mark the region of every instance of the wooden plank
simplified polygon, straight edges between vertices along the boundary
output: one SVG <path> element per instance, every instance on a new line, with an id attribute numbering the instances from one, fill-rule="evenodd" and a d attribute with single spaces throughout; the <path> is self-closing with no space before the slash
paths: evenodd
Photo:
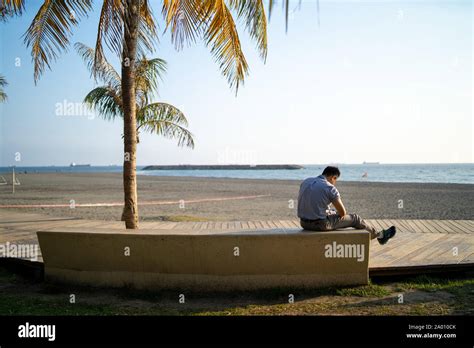
<path id="1" fill-rule="evenodd" d="M 408 222 L 408 221 L 403 219 L 401 220 L 396 220 L 400 222 L 399 223 L 403 225 L 405 229 L 405 231 L 408 231 L 410 233 L 415 233 L 415 232 L 411 226 Z"/>
<path id="2" fill-rule="evenodd" d="M 399 247 L 411 243 L 413 240 L 413 234 L 403 234 L 398 234 L 386 244 L 382 246 L 375 240 L 371 242 L 370 258 L 377 257 L 382 254 Z"/>
<path id="3" fill-rule="evenodd" d="M 263 221 L 266 227 L 266 229 L 273 229 L 275 228 L 271 221 L 272 220 L 265 220 L 267 221 Z"/>
<path id="4" fill-rule="evenodd" d="M 425 220 L 418 220 L 418 223 L 424 226 L 425 233 L 440 233 L 439 231 L 433 223 L 429 221 Z"/>
<path id="5" fill-rule="evenodd" d="M 425 220 L 426 222 L 430 227 L 434 234 L 435 233 L 441 233 L 446 234 L 449 232 L 441 227 L 443 226 L 437 224 L 436 221 L 437 220 L 431 220 L 427 219 L 429 220 Z"/>
<path id="6" fill-rule="evenodd" d="M 290 220 L 290 222 L 294 227 L 301 228 L 301 227 L 299 219 L 293 219 L 295 220 Z"/>
<path id="7" fill-rule="evenodd" d="M 470 230 L 474 230 L 474 220 L 458 220 L 458 221 L 466 224 L 472 229 Z"/>
<path id="8" fill-rule="evenodd" d="M 423 233 L 423 230 L 420 230 L 420 228 L 414 221 L 416 220 L 411 220 L 407 219 L 409 220 L 405 220 L 408 225 L 409 225 L 411 229 L 412 227 L 413 232 L 418 233 Z"/>
<path id="9" fill-rule="evenodd" d="M 171 229 L 175 229 L 180 228 L 180 224 L 178 222 L 168 221 L 167 221 L 165 226 L 166 226 L 167 230 L 168 228 Z"/>
<path id="10" fill-rule="evenodd" d="M 398 224 L 402 225 L 405 232 L 412 234 L 417 233 L 414 230 L 408 222 L 409 221 L 402 219 L 404 220 L 396 220 Z"/>
<path id="11" fill-rule="evenodd" d="M 14 224 L 2 224 L 1 226 L 17 229 L 28 230 L 50 229 L 56 227 L 58 227 L 68 225 L 69 221 L 58 221 L 54 220 L 56 221 L 51 221 L 29 222 L 18 222 Z M 76 220 L 72 220 L 71 222 L 74 221 L 78 221 Z"/>
<path id="12" fill-rule="evenodd" d="M 124 222 L 120 221 L 121 222 L 115 221 L 108 221 L 101 225 L 100 224 L 100 228 L 114 229 L 125 229 L 125 227 Z M 140 228 L 143 228 L 143 222 L 140 222 Z"/>
<path id="13" fill-rule="evenodd" d="M 3 237 L 12 236 L 16 234 L 36 234 L 36 231 L 34 230 L 23 230 L 13 229 L 10 229 L 6 230 L 1 230 L 0 232 L 0 236 L 5 236 Z"/>
<path id="14" fill-rule="evenodd" d="M 422 234 L 419 239 L 410 243 L 405 243 L 395 248 L 390 250 L 386 250 L 382 253 L 378 255 L 378 258 L 371 265 L 376 265 L 374 264 L 386 266 L 389 265 L 407 265 L 408 263 L 407 259 L 409 256 L 417 253 L 424 248 L 428 247 L 432 243 L 441 238 L 445 238 L 445 235 L 439 234 Z"/>
<path id="15" fill-rule="evenodd" d="M 375 230 L 379 231 L 383 229 L 383 225 L 378 221 L 380 220 L 373 220 L 373 226 L 377 229 Z"/>
<path id="16" fill-rule="evenodd" d="M 200 229 L 203 230 L 205 230 L 209 228 L 209 223 L 207 220 L 206 222 L 202 222 L 201 226 L 200 224 Z"/>
<path id="17" fill-rule="evenodd" d="M 280 226 L 279 228 L 285 231 L 288 231 L 288 229 L 284 223 L 284 220 L 278 220 L 278 226 Z"/>
<path id="18" fill-rule="evenodd" d="M 269 223 L 271 227 L 272 225 L 272 228 L 281 229 L 284 227 L 282 226 L 281 226 L 279 221 L 277 220 L 270 220 Z"/>
<path id="19" fill-rule="evenodd" d="M 458 250 L 458 264 L 461 263 L 465 263 L 469 262 L 468 256 L 469 258 L 474 252 L 474 238 L 470 237 L 466 238 L 464 236 L 462 245 L 462 249 Z M 472 260 L 470 261 L 474 263 L 474 259 L 470 259 Z"/>
<path id="20" fill-rule="evenodd" d="M 458 223 L 454 220 L 450 220 L 446 222 L 449 224 L 451 224 L 454 229 L 457 229 L 458 233 L 467 234 L 468 234 L 470 233 L 469 229 L 465 227 L 465 226 Z"/>
<path id="21" fill-rule="evenodd" d="M 444 225 L 452 231 L 452 233 L 459 234 L 465 234 L 465 233 L 460 227 L 455 224 L 453 224 L 451 220 L 444 220 L 442 221 L 443 225 Z"/>
<path id="22" fill-rule="evenodd" d="M 450 233 L 459 233 L 459 229 L 458 228 L 454 228 L 451 224 L 447 223 L 447 220 L 438 220 L 437 219 L 436 224 L 442 227 Z"/>
<path id="23" fill-rule="evenodd" d="M 19 232 L 15 231 L 11 231 L 11 233 L 6 233 L 0 234 L 0 242 L 4 243 L 8 242 L 12 243 L 26 238 L 36 238 L 36 232 L 30 231 Z"/>
<path id="24" fill-rule="evenodd" d="M 442 242 L 430 248 L 430 257 L 428 258 L 425 257 L 423 260 L 418 260 L 425 264 L 430 264 L 435 263 L 439 264 L 450 263 L 457 263 L 457 258 L 453 256 L 452 251 L 454 247 L 460 247 L 458 246 L 464 242 L 458 235 L 446 234 Z"/>
<path id="25" fill-rule="evenodd" d="M 253 221 L 248 221 L 249 229 L 254 230 L 258 228 L 256 223 Z"/>
<path id="26" fill-rule="evenodd" d="M 474 252 L 470 254 L 468 254 L 458 263 L 474 263 Z"/>
<path id="27" fill-rule="evenodd" d="M 397 247 L 406 243 L 410 243 L 412 240 L 412 234 L 406 233 L 401 233 L 399 234 L 398 234 L 386 244 L 384 245 L 380 245 L 377 240 L 373 240 L 372 239 L 370 249 L 371 247 L 370 254 L 370 255 L 375 256 L 379 254 L 387 251 Z"/>
<path id="28" fill-rule="evenodd" d="M 198 223 L 199 222 L 188 221 L 183 222 L 186 223 L 187 227 L 186 229 L 188 229 L 192 230 L 196 229 L 196 227 Z"/>
<path id="29" fill-rule="evenodd" d="M 196 229 L 197 223 L 199 222 L 189 221 L 182 221 L 178 223 L 180 224 L 179 229 L 193 230 Z"/>
<path id="30" fill-rule="evenodd" d="M 406 261 L 409 263 L 417 264 L 425 262 L 428 260 L 435 259 L 433 256 L 436 251 L 440 249 L 444 249 L 447 243 L 450 239 L 452 235 L 446 234 L 442 234 L 441 233 L 442 237 L 427 245 L 423 249 L 412 255 L 407 255 Z"/>
<path id="31" fill-rule="evenodd" d="M 470 233 L 474 233 L 474 222 L 465 220 L 455 220 L 459 223 L 464 225 L 462 226 L 466 226 L 470 232 Z"/>
<path id="32" fill-rule="evenodd" d="M 370 219 L 364 219 L 365 222 L 370 226 L 376 228 L 374 224 L 374 220 Z"/>
<path id="33" fill-rule="evenodd" d="M 383 219 L 379 221 L 383 222 L 382 223 L 384 227 L 384 229 L 388 229 L 390 227 L 394 225 L 396 226 L 396 222 L 395 225 L 392 220 L 388 219 Z"/>
<path id="34" fill-rule="evenodd" d="M 173 222 L 165 221 L 164 221 L 157 222 L 156 227 L 156 228 L 163 229 L 173 229 L 171 228 L 175 225 L 174 224 Z M 152 224 L 151 226 L 145 226 L 146 229 L 150 228 L 150 229 L 154 228 Z"/>
<path id="35" fill-rule="evenodd" d="M 280 226 L 279 226 L 278 222 L 273 220 L 269 220 L 268 223 L 269 226 L 273 229 L 279 229 L 282 227 Z"/>
<path id="36" fill-rule="evenodd" d="M 429 220 L 437 230 L 442 231 L 440 232 L 448 234 L 451 233 L 449 229 L 447 229 L 444 225 L 439 223 L 439 220 Z"/>
<path id="37" fill-rule="evenodd" d="M 423 233 L 428 233 L 430 232 L 429 228 L 425 225 L 423 224 L 422 220 L 420 220 L 416 219 L 418 220 L 413 220 L 413 223 L 418 226 L 418 227 L 422 234 Z"/>

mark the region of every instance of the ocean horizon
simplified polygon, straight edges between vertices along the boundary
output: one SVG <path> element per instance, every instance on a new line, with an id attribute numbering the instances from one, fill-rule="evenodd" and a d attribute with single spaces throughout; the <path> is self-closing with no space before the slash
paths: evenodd
<path id="1" fill-rule="evenodd" d="M 367 164 L 335 164 L 341 169 L 341 181 L 376 182 L 433 183 L 447 183 L 474 184 L 474 163 L 405 164 Z M 147 165 L 137 166 L 137 174 L 153 176 L 202 177 L 224 178 L 284 180 L 302 180 L 308 177 L 319 175 L 327 164 L 303 165 L 303 169 L 274 169 L 268 170 L 228 169 L 156 170 L 143 170 Z M 15 166 L 16 173 L 21 175 L 35 173 L 118 173 L 122 171 L 122 166 L 117 165 L 99 166 L 80 166 Z M 7 167 L 0 167 L 0 172 L 4 175 L 12 172 L 12 166 Z"/>

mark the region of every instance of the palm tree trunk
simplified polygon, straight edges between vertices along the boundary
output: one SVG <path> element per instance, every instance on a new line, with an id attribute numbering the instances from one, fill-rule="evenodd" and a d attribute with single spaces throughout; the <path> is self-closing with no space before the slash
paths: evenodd
<path id="1" fill-rule="evenodd" d="M 124 197 L 124 208 L 122 218 L 125 221 L 126 229 L 138 229 L 138 223 L 137 185 L 136 172 L 136 150 L 137 146 L 136 123 L 135 72 L 135 64 L 137 48 L 139 15 L 139 7 L 140 1 L 127 0 L 126 5 L 124 19 L 124 32 L 123 51 L 121 75 L 122 75 L 122 94 L 124 118 L 124 158 L 123 175 Z"/>

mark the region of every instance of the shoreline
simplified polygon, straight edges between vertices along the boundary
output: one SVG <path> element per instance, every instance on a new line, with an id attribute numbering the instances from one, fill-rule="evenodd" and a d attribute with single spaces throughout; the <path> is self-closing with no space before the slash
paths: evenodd
<path id="1" fill-rule="evenodd" d="M 137 174 L 137 178 L 158 178 L 171 179 L 180 178 L 189 179 L 220 180 L 233 180 L 256 181 L 272 181 L 295 182 L 301 182 L 305 179 L 292 179 L 270 178 L 249 178 L 227 177 L 205 176 L 174 175 L 161 175 L 141 174 Z M 400 181 L 378 181 L 362 180 L 358 181 L 350 180 L 338 179 L 337 183 L 352 184 L 397 184 L 420 185 L 474 185 L 474 183 L 446 182 L 418 182 L 414 181 L 410 182 Z M 35 172 L 22 173 L 20 172 L 15 172 L 15 176 L 34 175 L 122 175 L 122 172 Z M 10 176 L 13 174 L 10 172 L 0 172 L 0 175 L 5 176 Z M 9 181 L 9 177 L 5 178 Z"/>

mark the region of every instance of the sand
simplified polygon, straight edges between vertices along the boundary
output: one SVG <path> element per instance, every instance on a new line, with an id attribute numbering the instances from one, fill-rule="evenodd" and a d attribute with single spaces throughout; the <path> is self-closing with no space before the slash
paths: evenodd
<path id="1" fill-rule="evenodd" d="M 205 220 L 267 220 L 274 219 L 283 220 L 296 218 L 296 202 L 300 180 L 267 180 L 176 177 L 139 176 L 139 202 L 164 201 L 176 202 L 168 205 L 139 205 L 140 220 L 150 221 L 166 219 Z M 365 218 L 396 219 L 474 219 L 474 185 L 464 184 L 442 184 L 347 182 L 341 181 L 337 185 L 347 210 L 358 214 Z M 120 220 L 122 207 L 79 207 L 78 204 L 91 203 L 121 203 L 123 198 L 121 173 L 59 173 L 37 174 L 19 174 L 21 185 L 16 187 L 16 194 L 11 194 L 11 186 L 0 186 L 0 205 L 64 204 L 69 205 L 72 199 L 77 206 L 73 209 L 69 207 L 51 208 L 0 208 L 28 212 L 38 212 L 59 217 L 78 217 L 87 219 L 110 220 Z M 265 197 L 234 199 L 236 197 L 266 195 Z M 187 200 L 212 200 L 187 204 Z M 184 206 L 179 204 L 179 200 L 185 200 Z M 222 201 L 215 201 L 220 198 L 230 199 Z M 10 182 L 11 177 L 3 174 Z"/>

